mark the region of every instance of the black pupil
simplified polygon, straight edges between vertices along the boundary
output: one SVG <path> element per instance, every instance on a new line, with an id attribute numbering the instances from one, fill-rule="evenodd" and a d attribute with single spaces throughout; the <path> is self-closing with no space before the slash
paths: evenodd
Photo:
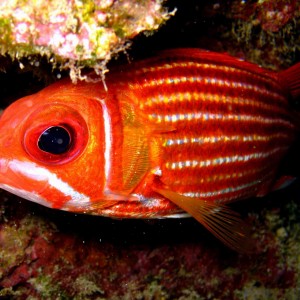
<path id="1" fill-rule="evenodd" d="M 49 153 L 54 154 L 62 154 L 68 151 L 70 146 L 71 138 L 69 133 L 65 128 L 58 126 L 53 126 L 44 131 L 40 136 L 38 142 L 38 147 L 42 150 Z"/>

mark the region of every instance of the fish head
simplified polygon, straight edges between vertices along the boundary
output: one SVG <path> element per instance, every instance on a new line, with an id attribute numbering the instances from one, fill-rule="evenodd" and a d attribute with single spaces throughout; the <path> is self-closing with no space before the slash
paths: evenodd
<path id="1" fill-rule="evenodd" d="M 75 85 L 68 81 L 63 81 L 48 87 L 34 95 L 25 97 L 15 102 L 4 111 L 0 119 L 0 188 L 27 199 L 49 207 L 75 211 L 82 211 L 93 199 L 101 197 L 105 183 L 104 172 L 104 146 L 105 140 L 103 111 L 101 103 L 106 96 L 105 90 L 101 95 L 101 84 L 86 83 L 82 82 Z"/>

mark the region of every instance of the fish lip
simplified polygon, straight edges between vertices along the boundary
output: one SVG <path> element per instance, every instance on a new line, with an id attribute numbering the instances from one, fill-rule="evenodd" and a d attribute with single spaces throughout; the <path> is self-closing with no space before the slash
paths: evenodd
<path id="1" fill-rule="evenodd" d="M 0 158 L 0 173 L 3 173 L 4 169 L 6 170 L 7 169 L 7 165 L 8 163 L 6 159 L 2 158 Z"/>
<path id="2" fill-rule="evenodd" d="M 42 197 L 41 196 L 43 192 L 46 188 L 46 184 L 40 184 L 38 189 L 36 185 L 34 187 L 32 182 L 24 178 L 21 173 L 14 171 L 10 166 L 10 160 L 8 159 L 0 158 L 0 188 L 4 190 L 17 196 L 25 199 L 42 205 L 51 208 L 51 203 Z M 25 189 L 25 186 L 29 187 Z"/>
<path id="3" fill-rule="evenodd" d="M 15 194 L 19 195 L 19 193 L 13 191 L 16 190 L 22 191 L 22 197 L 31 200 L 29 197 L 24 196 L 26 192 L 29 194 L 33 194 L 35 199 L 37 196 L 42 194 L 46 187 L 47 182 L 42 183 L 41 180 L 38 185 L 33 183 L 35 182 L 31 178 L 25 177 L 23 173 L 17 169 L 13 167 L 13 161 L 4 158 L 0 158 L 0 188 L 1 188 Z M 30 190 L 34 190 L 36 192 L 30 192 Z M 25 187 L 29 187 L 26 190 Z"/>
<path id="4" fill-rule="evenodd" d="M 12 187 L 11 185 L 5 184 L 0 184 L 0 188 L 10 193 L 17 196 L 35 203 L 41 204 L 41 205 L 52 208 L 51 204 L 47 201 L 38 195 L 38 194 L 21 189 Z"/>

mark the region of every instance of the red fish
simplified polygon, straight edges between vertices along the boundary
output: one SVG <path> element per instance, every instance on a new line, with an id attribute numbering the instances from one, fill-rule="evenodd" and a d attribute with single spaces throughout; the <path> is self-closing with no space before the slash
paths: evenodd
<path id="1" fill-rule="evenodd" d="M 113 69 L 106 78 L 107 91 L 102 83 L 82 82 L 75 85 L 67 80 L 60 81 L 35 94 L 18 100 L 5 110 L 0 120 L 0 187 L 22 197 L 52 208 L 105 216 L 133 218 L 156 218 L 193 216 L 226 244 L 235 249 L 246 248 L 248 238 L 240 217 L 227 206 L 229 202 L 256 196 L 262 196 L 274 189 L 280 163 L 295 140 L 299 130 L 298 116 L 290 104 L 300 96 L 300 63 L 283 72 L 275 73 L 227 55 L 192 49 L 178 49 L 163 52 L 155 57 Z"/>

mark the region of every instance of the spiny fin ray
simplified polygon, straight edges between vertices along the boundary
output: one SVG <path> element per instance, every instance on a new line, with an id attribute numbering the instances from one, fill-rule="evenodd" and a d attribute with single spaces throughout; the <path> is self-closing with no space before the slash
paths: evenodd
<path id="1" fill-rule="evenodd" d="M 250 253 L 254 251 L 253 242 L 250 237 L 250 230 L 248 226 L 241 218 L 238 213 L 233 211 L 226 206 L 213 203 L 197 198 L 188 197 L 166 189 L 155 189 L 154 190 L 187 212 L 191 215 L 227 246 L 239 252 Z"/>

